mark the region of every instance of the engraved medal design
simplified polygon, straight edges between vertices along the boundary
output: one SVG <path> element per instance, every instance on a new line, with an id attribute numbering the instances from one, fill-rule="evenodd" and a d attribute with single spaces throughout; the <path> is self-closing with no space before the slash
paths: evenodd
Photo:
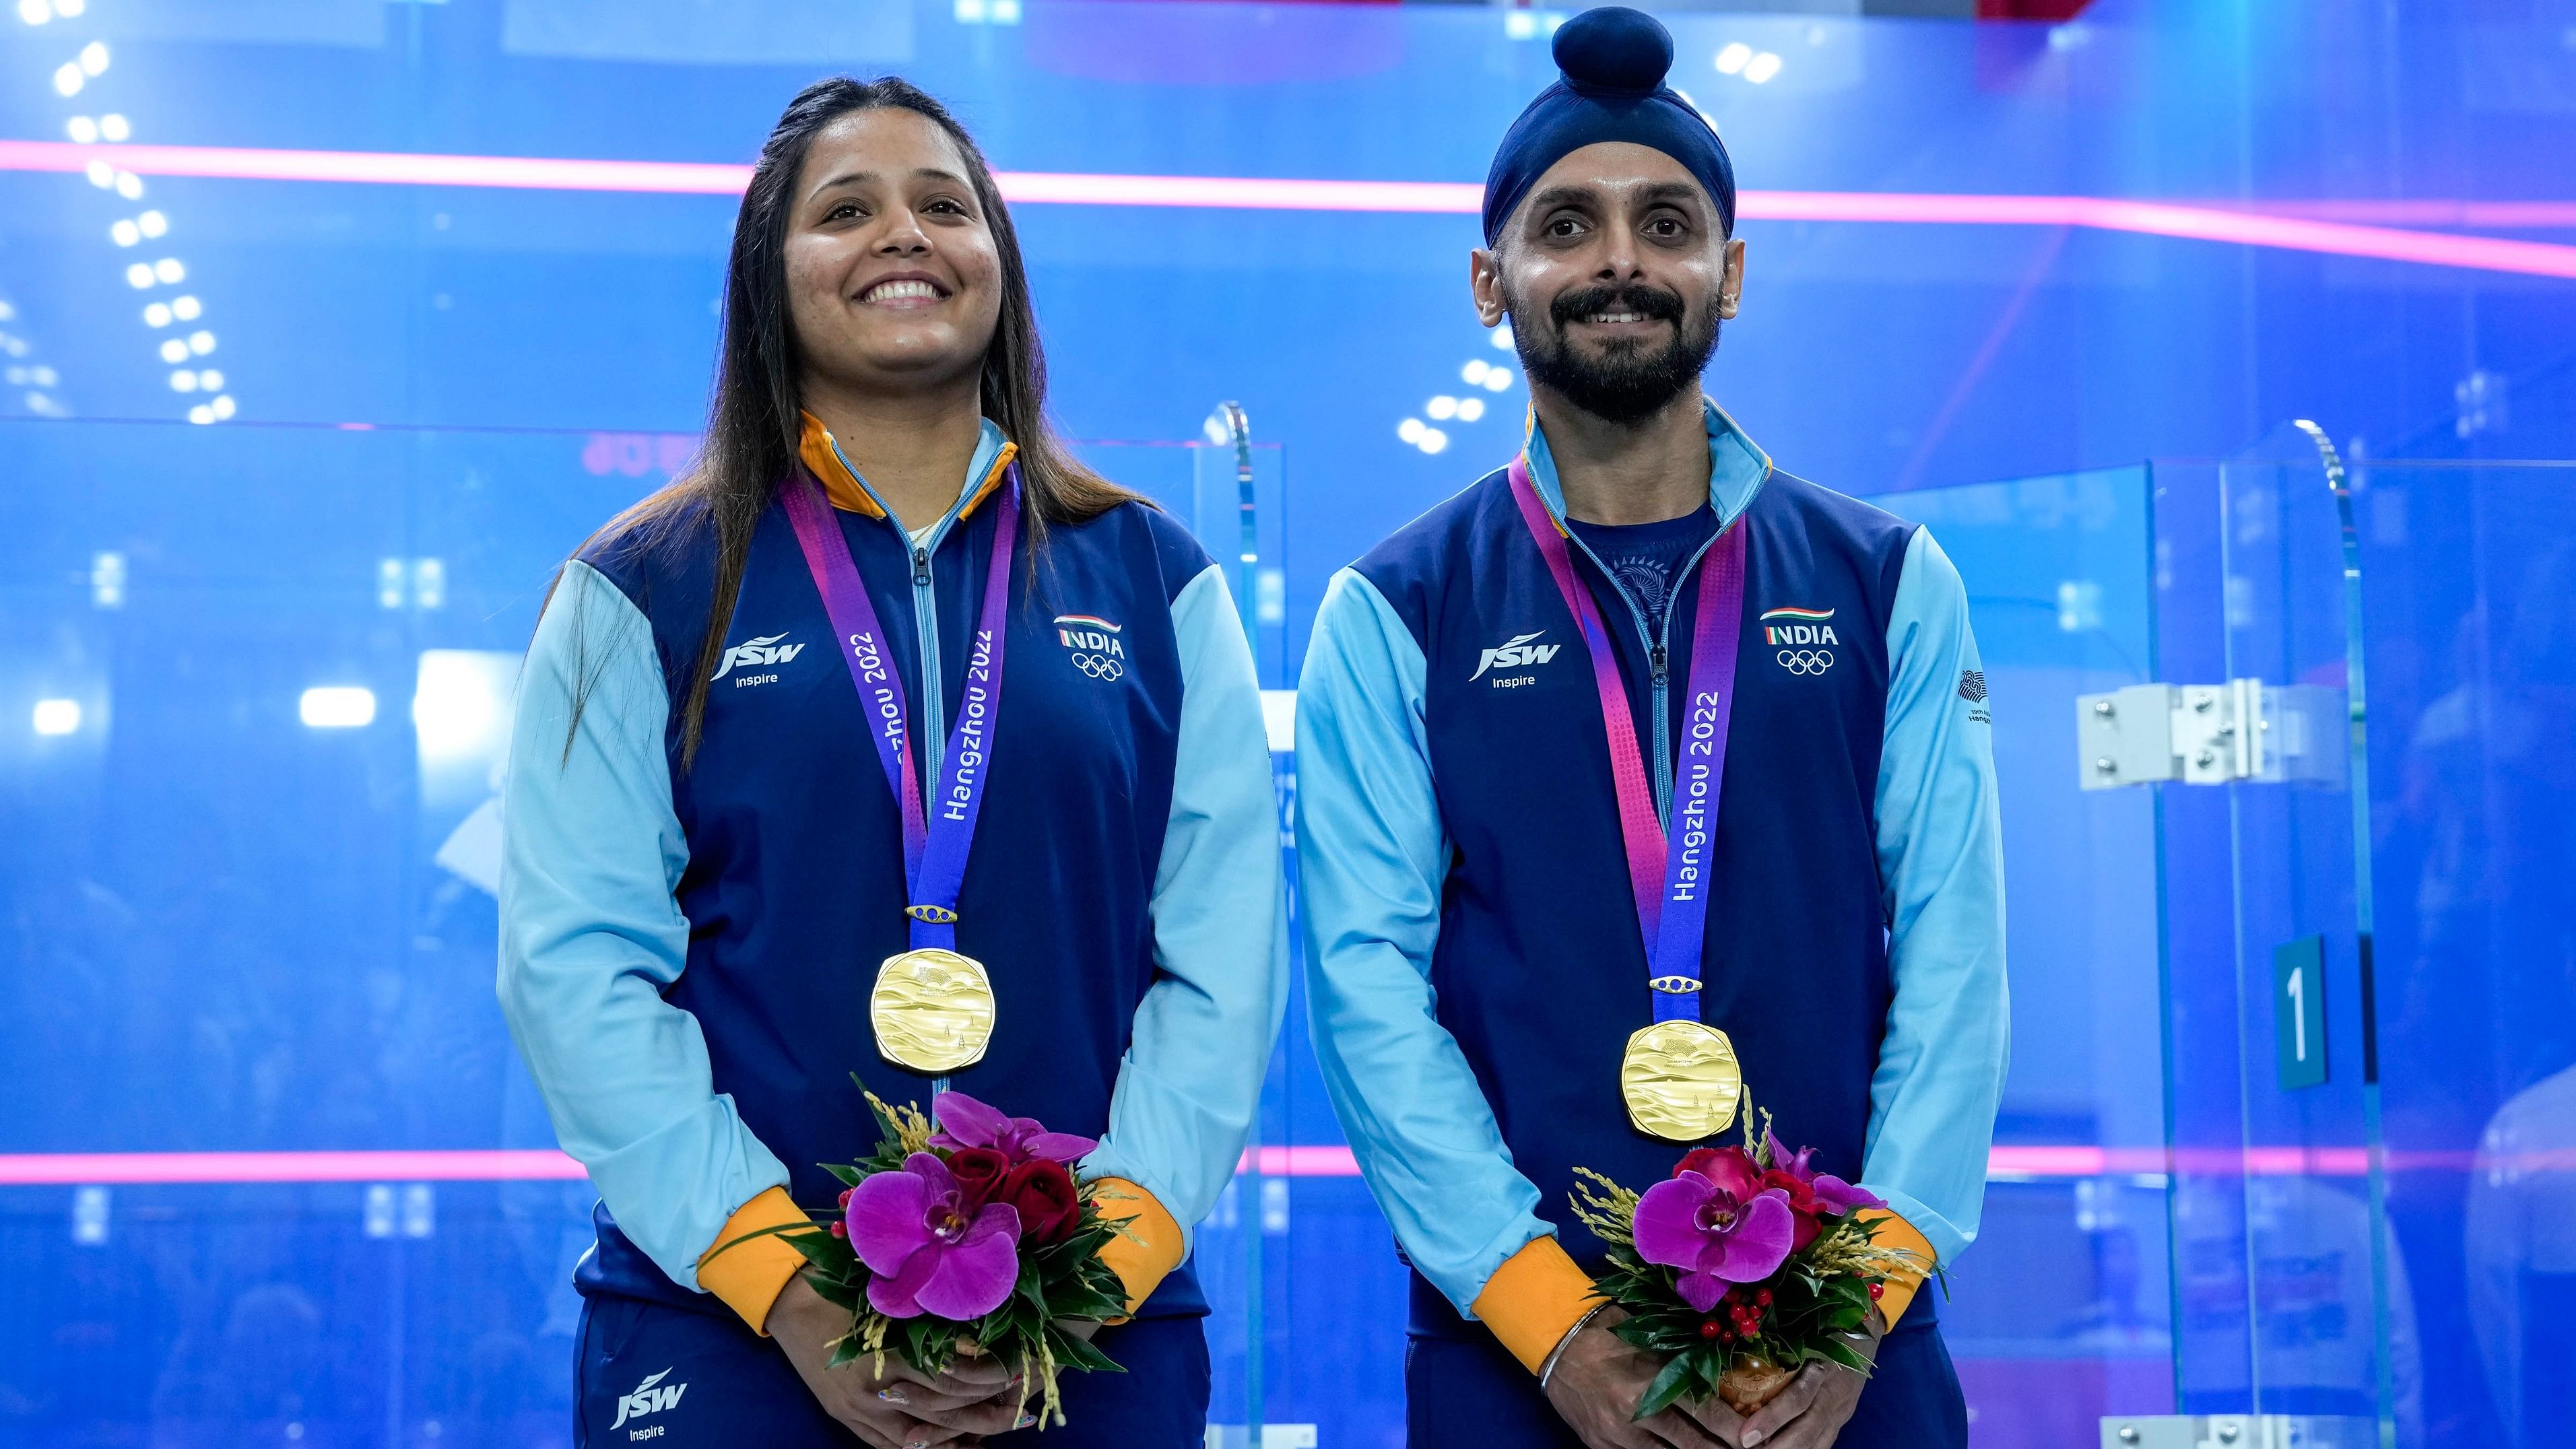
<path id="1" fill-rule="evenodd" d="M 1744 1092 L 1740 1064 L 1726 1034 L 1695 1020 L 1674 1019 L 1650 1024 L 1631 1035 L 1621 1062 L 1620 1085 L 1630 1122 L 1640 1132 L 1675 1142 L 1695 1142 L 1723 1132 L 1733 1121 Z"/>
<path id="2" fill-rule="evenodd" d="M 880 1052 L 890 1062 L 933 1077 L 953 1072 L 981 1060 L 990 1041 L 996 1014 L 996 998 L 982 963 L 949 949 L 911 949 L 886 959 L 880 967 L 870 999 L 871 1022 Z"/>

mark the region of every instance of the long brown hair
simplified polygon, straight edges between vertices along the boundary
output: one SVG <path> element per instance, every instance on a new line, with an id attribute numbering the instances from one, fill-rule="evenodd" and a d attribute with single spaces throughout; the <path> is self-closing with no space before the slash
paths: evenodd
<path id="1" fill-rule="evenodd" d="M 816 133 L 843 115 L 871 109 L 909 109 L 936 124 L 957 146 L 997 249 L 1002 287 L 999 317 L 981 368 L 981 409 L 1016 445 L 1032 554 L 1043 544 L 1046 524 L 1083 522 L 1137 497 L 1081 465 L 1051 429 L 1045 412 L 1046 372 L 1023 256 L 1011 218 L 985 158 L 972 138 L 940 102 L 898 76 L 871 80 L 835 77 L 810 84 L 791 101 L 763 146 L 740 208 L 731 246 L 718 369 L 705 437 L 695 459 L 678 478 L 604 526 L 599 537 L 635 536 L 649 546 L 693 551 L 713 544 L 716 565 L 710 608 L 683 708 L 682 769 L 692 764 L 701 738 L 708 683 L 721 659 L 755 527 L 798 465 L 801 430 L 801 364 L 791 322 L 784 257 L 796 186 Z M 577 668 L 572 727 L 576 730 L 587 692 Z"/>

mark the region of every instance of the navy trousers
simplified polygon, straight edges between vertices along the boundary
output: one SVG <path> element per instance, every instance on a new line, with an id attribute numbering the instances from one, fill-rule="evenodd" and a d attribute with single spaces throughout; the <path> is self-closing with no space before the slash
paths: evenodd
<path id="1" fill-rule="evenodd" d="M 776 1343 L 754 1333 L 736 1318 L 618 1296 L 587 1297 L 577 1344 L 575 1449 L 603 1449 L 651 1442 L 655 1448 L 756 1445 L 766 1449 L 843 1449 L 862 1444 L 823 1412 Z M 1158 1317 L 1103 1329 L 1095 1342 L 1128 1373 L 1065 1372 L 1059 1379 L 1067 1425 L 993 1436 L 983 1442 L 1013 1449 L 1203 1449 L 1211 1367 L 1200 1317 Z"/>
<path id="2" fill-rule="evenodd" d="M 1417 1334 L 1409 1339 L 1406 1368 L 1408 1449 L 1581 1449 L 1580 1443 L 1541 1395 L 1536 1379 L 1487 1332 L 1473 1337 Z M 1875 1372 L 1838 1439 L 1836 1449 L 1967 1449 L 1965 1401 L 1936 1322 L 1902 1322 L 1880 1345 Z"/>

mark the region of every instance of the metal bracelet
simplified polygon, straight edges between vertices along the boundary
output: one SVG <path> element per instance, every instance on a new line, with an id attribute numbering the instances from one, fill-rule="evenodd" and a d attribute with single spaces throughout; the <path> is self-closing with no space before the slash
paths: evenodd
<path id="1" fill-rule="evenodd" d="M 1593 1319 L 1610 1305 L 1604 1302 L 1596 1304 L 1584 1313 L 1562 1337 L 1543 1362 L 1539 1372 L 1539 1386 L 1544 1394 L 1560 1358 L 1566 1349 Z"/>

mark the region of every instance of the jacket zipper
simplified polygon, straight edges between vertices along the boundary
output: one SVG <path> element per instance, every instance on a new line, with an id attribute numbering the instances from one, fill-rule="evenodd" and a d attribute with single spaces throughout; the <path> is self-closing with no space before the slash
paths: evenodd
<path id="1" fill-rule="evenodd" d="M 1704 540 L 1675 577 L 1660 629 L 1649 632 L 1644 612 L 1618 578 L 1570 527 L 1567 533 L 1609 583 L 1628 610 L 1640 638 L 1650 640 L 1650 703 L 1653 795 L 1659 824 L 1668 828 L 1673 769 L 1668 711 L 1669 685 L 1669 630 L 1683 588 L 1718 536 Z"/>
<path id="2" fill-rule="evenodd" d="M 942 655 L 939 641 L 938 618 L 931 558 L 951 525 L 956 522 L 973 490 L 965 486 L 923 540 L 916 543 L 895 513 L 839 451 L 837 439 L 832 444 L 843 465 L 876 505 L 909 554 L 919 656 L 919 678 L 913 696 L 919 723 L 913 748 L 925 801 L 936 787 L 937 770 L 944 757 L 946 729 Z"/>

